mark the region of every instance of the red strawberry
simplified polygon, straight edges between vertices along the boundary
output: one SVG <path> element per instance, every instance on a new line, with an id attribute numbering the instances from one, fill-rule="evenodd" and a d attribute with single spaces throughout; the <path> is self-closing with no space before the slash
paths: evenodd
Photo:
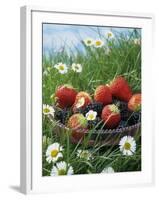
<path id="1" fill-rule="evenodd" d="M 82 115 L 84 114 L 81 114 L 77 113 L 79 114 L 74 114 L 69 118 L 68 123 L 68 127 L 72 129 L 71 138 L 74 143 L 78 143 L 78 141 L 83 139 L 85 134 L 88 132 L 87 128 L 88 122 L 87 124 L 87 119 Z"/>
<path id="2" fill-rule="evenodd" d="M 138 94 L 134 94 L 130 99 L 128 103 L 128 108 L 132 111 L 139 111 L 141 108 L 141 95 L 139 92 Z"/>
<path id="3" fill-rule="evenodd" d="M 57 103 L 59 107 L 63 108 L 67 107 L 71 107 L 74 104 L 77 93 L 77 92 L 72 86 L 66 85 L 61 85 L 63 86 L 59 86 L 55 93 L 55 98 L 57 99 Z"/>
<path id="4" fill-rule="evenodd" d="M 75 102 L 73 106 L 73 111 L 76 112 L 76 110 L 80 108 L 84 108 L 89 104 L 93 101 L 92 100 L 89 94 L 86 92 L 80 91 L 82 92 L 80 92 L 76 95 Z"/>
<path id="5" fill-rule="evenodd" d="M 124 78 L 125 77 L 120 76 L 118 77 L 114 80 L 111 82 L 110 87 L 111 92 L 113 96 L 121 100 L 128 102 L 132 95 L 132 92 L 130 87 L 127 82 Z"/>
<path id="6" fill-rule="evenodd" d="M 95 101 L 98 102 L 103 103 L 101 104 L 106 105 L 112 103 L 112 95 L 109 87 L 105 85 L 101 85 L 97 87 L 95 91 L 94 98 Z"/>
<path id="7" fill-rule="evenodd" d="M 118 125 L 121 119 L 120 112 L 117 106 L 113 104 L 109 104 L 111 105 L 107 105 L 103 108 L 101 117 L 105 124 L 107 128 L 116 128 Z"/>

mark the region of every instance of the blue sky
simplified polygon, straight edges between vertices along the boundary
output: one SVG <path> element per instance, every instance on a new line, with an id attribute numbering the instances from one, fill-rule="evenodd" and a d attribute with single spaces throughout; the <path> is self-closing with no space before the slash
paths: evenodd
<path id="1" fill-rule="evenodd" d="M 63 50 L 61 49 L 65 46 L 69 47 L 66 49 L 70 49 L 75 50 L 75 48 L 79 48 L 77 49 L 82 50 L 82 46 L 81 41 L 89 37 L 95 39 L 99 39 L 99 32 L 101 35 L 105 35 L 107 33 L 105 32 L 111 31 L 115 34 L 121 33 L 125 34 L 129 31 L 131 31 L 134 29 L 132 28 L 122 28 L 102 27 L 87 26 L 71 25 L 51 24 L 43 24 L 43 48 L 44 54 L 46 54 L 51 51 L 58 51 Z"/>

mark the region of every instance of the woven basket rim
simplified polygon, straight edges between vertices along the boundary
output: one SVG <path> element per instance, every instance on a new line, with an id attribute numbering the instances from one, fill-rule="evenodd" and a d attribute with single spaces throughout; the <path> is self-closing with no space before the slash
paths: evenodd
<path id="1" fill-rule="evenodd" d="M 139 128 L 141 124 L 141 122 L 139 122 L 133 125 L 121 128 L 111 129 L 95 130 L 94 130 L 93 134 L 98 134 L 99 132 L 100 131 L 102 132 L 99 134 L 106 134 L 117 133 L 121 133 L 126 131 L 130 131 L 136 128 Z M 60 122 L 55 120 L 53 121 L 55 121 L 57 126 L 59 126 L 59 127 L 69 131 L 75 131 L 82 132 L 86 132 L 86 130 L 89 131 L 87 130 L 92 130 L 90 129 L 80 129 L 82 128 L 71 129 Z"/>

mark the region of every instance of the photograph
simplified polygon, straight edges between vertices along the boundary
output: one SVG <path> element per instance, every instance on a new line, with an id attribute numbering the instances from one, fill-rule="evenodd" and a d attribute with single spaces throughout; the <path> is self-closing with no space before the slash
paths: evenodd
<path id="1" fill-rule="evenodd" d="M 142 67 L 142 63 L 141 59 L 142 55 L 142 29 L 134 27 L 123 27 L 75 24 L 46 23 L 42 23 L 42 86 L 42 106 L 41 110 L 42 116 L 42 176 L 50 176 L 52 177 L 64 175 L 100 174 L 104 173 L 133 172 L 142 171 L 142 146 L 141 139 L 142 135 L 141 124 L 142 114 L 141 85 L 142 79 L 141 75 Z"/>

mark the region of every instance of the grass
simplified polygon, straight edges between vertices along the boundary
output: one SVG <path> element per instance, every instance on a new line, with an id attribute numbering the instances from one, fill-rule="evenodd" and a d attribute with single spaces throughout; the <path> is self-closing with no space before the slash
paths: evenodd
<path id="1" fill-rule="evenodd" d="M 65 84 L 70 84 L 79 91 L 87 91 L 93 98 L 94 91 L 97 86 L 101 84 L 107 84 L 117 76 L 119 75 L 123 75 L 130 85 L 134 93 L 141 91 L 141 46 L 133 42 L 135 38 L 141 37 L 136 29 L 125 36 L 121 33 L 117 36 L 115 40 L 112 40 L 105 38 L 99 34 L 99 37 L 107 44 L 100 48 L 88 47 L 81 41 L 85 51 L 75 50 L 77 51 L 68 53 L 67 46 L 64 47 L 62 52 L 52 53 L 50 52 L 49 56 L 43 55 L 43 71 L 47 72 L 47 75 L 43 75 L 43 104 L 53 105 L 53 101 L 51 95 L 55 93 L 57 86 Z M 63 156 L 63 160 L 70 164 L 74 170 L 74 174 L 78 174 L 101 173 L 104 168 L 111 166 L 116 172 L 137 171 L 141 171 L 141 146 L 140 129 L 136 137 L 137 148 L 135 154 L 131 156 L 123 156 L 119 149 L 119 145 L 106 146 L 108 145 L 95 145 L 91 147 L 87 145 L 73 144 L 70 141 L 70 133 L 65 131 L 59 135 L 55 130 L 56 122 L 52 122 L 46 115 L 43 119 L 43 176 L 49 176 L 53 165 L 46 162 L 46 150 L 49 145 L 55 142 L 59 143 L 64 147 Z M 65 74 L 60 74 L 57 69 L 52 67 L 59 62 L 65 63 L 67 66 L 71 66 L 73 62 L 82 64 L 83 69 L 81 73 L 77 73 L 70 70 Z M 88 160 L 77 157 L 77 149 L 86 149 L 90 151 L 92 155 L 92 159 Z M 107 55 L 107 47 L 109 47 L 110 51 Z"/>

